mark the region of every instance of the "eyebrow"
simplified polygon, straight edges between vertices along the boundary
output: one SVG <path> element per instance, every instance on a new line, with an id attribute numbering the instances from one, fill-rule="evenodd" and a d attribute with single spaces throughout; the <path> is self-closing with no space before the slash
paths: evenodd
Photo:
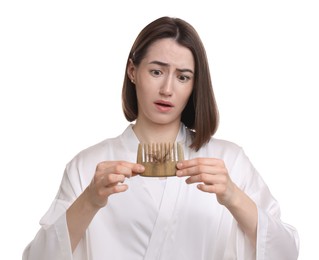
<path id="1" fill-rule="evenodd" d="M 162 66 L 167 67 L 171 66 L 167 63 L 166 63 L 159 61 L 155 60 L 148 63 L 151 64 L 156 64 Z M 184 69 L 177 69 L 177 71 L 182 72 L 189 72 L 193 74 L 195 73 L 190 69 L 186 69 L 186 68 Z"/>

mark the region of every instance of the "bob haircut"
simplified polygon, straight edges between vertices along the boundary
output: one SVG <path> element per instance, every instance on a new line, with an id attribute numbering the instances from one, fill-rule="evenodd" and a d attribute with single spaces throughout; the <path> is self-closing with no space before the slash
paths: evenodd
<path id="1" fill-rule="evenodd" d="M 126 66 L 122 92 L 122 106 L 124 114 L 127 120 L 131 122 L 137 119 L 138 113 L 137 99 L 135 86 L 130 80 L 127 74 L 127 70 L 130 58 L 134 65 L 138 66 L 147 53 L 149 46 L 161 39 L 169 38 L 173 39 L 179 44 L 189 49 L 192 53 L 195 63 L 195 70 L 193 90 L 181 116 L 181 120 L 187 128 L 191 130 L 192 134 L 192 141 L 190 148 L 198 151 L 203 145 L 207 143 L 218 128 L 219 116 L 218 110 L 213 91 L 208 62 L 205 49 L 201 40 L 195 29 L 188 23 L 181 19 L 164 16 L 155 20 L 146 26 L 138 35 L 130 51 Z"/>

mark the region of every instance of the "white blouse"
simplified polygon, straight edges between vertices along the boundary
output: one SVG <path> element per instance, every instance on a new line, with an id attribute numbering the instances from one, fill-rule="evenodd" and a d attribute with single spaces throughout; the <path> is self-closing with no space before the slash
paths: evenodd
<path id="1" fill-rule="evenodd" d="M 132 124 L 118 137 L 106 140 L 82 151 L 71 160 L 66 167 L 59 191 L 49 210 L 40 221 L 41 227 L 35 238 L 26 248 L 23 254 L 23 260 L 148 260 L 250 260 L 254 259 L 263 260 L 293 260 L 298 258 L 299 241 L 296 229 L 280 221 L 280 210 L 277 202 L 272 196 L 267 186 L 264 182 L 240 147 L 233 143 L 212 138 L 209 143 L 196 152 L 188 148 L 191 140 L 189 130 L 181 124 L 177 139 L 183 146 L 185 159 L 197 157 L 211 157 L 223 159 L 231 178 L 250 198 L 254 200 L 258 208 L 258 219 L 257 242 L 256 248 L 252 247 L 248 239 L 239 227 L 236 221 L 227 209 L 218 203 L 214 194 L 203 192 L 197 189 L 196 184 L 185 184 L 185 178 L 173 177 L 162 179 L 137 176 L 124 180 L 129 187 L 126 192 L 115 194 L 109 197 L 107 205 L 98 212 L 90 224 L 83 238 L 72 255 L 66 220 L 66 210 L 90 183 L 94 175 L 96 166 L 99 162 L 109 160 L 122 160 L 136 162 L 138 140 L 132 129 Z"/>

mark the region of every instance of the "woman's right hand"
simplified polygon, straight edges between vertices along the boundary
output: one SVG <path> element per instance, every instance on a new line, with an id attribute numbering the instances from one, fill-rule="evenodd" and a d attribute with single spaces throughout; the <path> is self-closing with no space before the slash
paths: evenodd
<path id="1" fill-rule="evenodd" d="M 85 192 L 88 200 L 93 207 L 97 209 L 104 207 L 107 203 L 108 197 L 113 194 L 123 192 L 127 190 L 128 188 L 127 184 L 123 184 L 125 178 L 129 178 L 144 171 L 144 167 L 139 164 L 123 161 L 103 161 L 98 164 L 93 178 L 90 184 L 86 189 Z"/>

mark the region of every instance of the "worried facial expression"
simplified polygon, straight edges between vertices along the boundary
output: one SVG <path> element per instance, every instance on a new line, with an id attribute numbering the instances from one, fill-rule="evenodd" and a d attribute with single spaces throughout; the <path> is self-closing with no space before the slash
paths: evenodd
<path id="1" fill-rule="evenodd" d="M 188 101 L 193 89 L 195 68 L 193 55 L 189 49 L 180 45 L 172 39 L 160 39 L 153 43 L 148 49 L 146 55 L 137 67 L 131 61 L 128 67 L 128 75 L 135 84 L 138 103 L 138 114 L 137 121 L 159 124 L 179 124 L 181 118 L 181 114 Z"/>

